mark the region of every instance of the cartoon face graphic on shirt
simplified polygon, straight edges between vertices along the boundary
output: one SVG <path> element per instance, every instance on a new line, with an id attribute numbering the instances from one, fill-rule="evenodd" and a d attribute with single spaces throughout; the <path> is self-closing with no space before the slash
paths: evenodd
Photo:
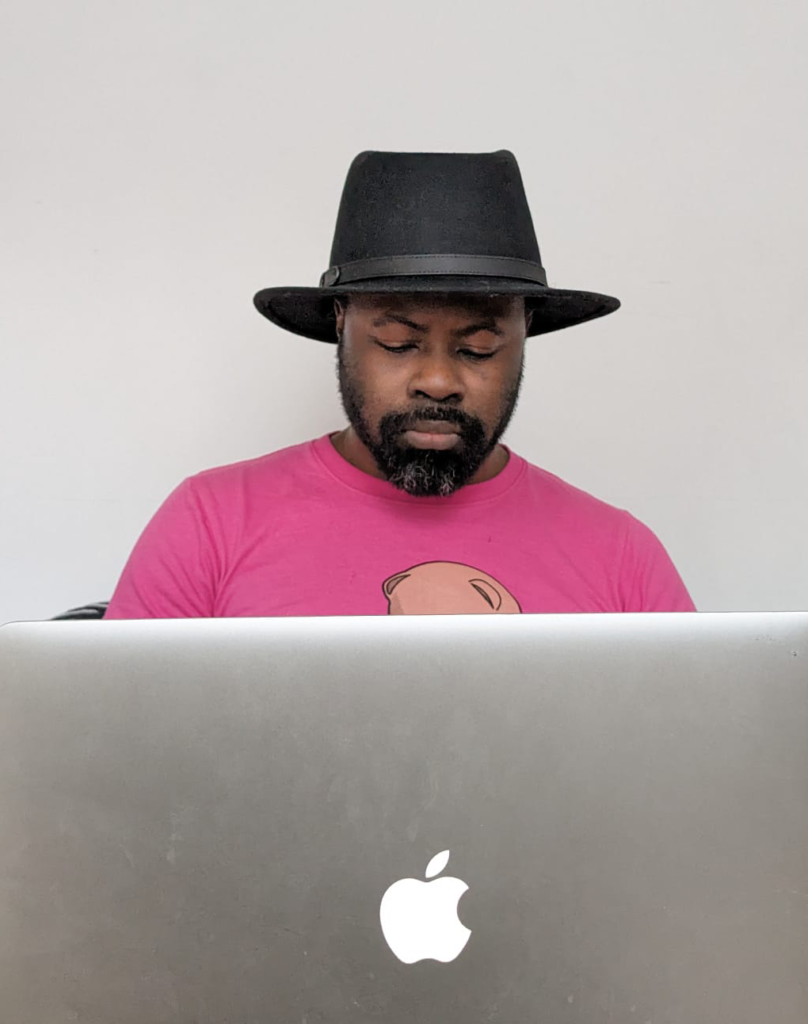
<path id="1" fill-rule="evenodd" d="M 435 561 L 416 565 L 389 577 L 383 582 L 383 591 L 389 602 L 388 614 L 484 614 L 521 613 L 521 608 L 515 597 L 495 578 L 473 567 L 457 562 Z"/>

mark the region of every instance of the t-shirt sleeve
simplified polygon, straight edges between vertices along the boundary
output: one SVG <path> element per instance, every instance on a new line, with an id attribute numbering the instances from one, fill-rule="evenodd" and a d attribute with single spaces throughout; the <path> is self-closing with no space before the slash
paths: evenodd
<path id="1" fill-rule="evenodd" d="M 171 493 L 152 518 L 138 540 L 124 568 L 105 615 L 105 619 L 135 619 L 213 617 L 218 575 L 216 547 L 212 538 L 209 524 L 192 478 L 188 478 Z"/>
<path id="2" fill-rule="evenodd" d="M 650 529 L 627 512 L 627 519 L 620 575 L 620 589 L 624 612 L 679 612 L 696 611 L 695 606 L 683 581 L 662 543 Z"/>

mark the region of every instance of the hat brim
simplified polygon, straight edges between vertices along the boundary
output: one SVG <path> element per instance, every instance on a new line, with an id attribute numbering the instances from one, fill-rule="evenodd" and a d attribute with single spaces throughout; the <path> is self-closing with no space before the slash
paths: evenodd
<path id="1" fill-rule="evenodd" d="M 511 279 L 443 277 L 404 277 L 382 278 L 326 288 L 308 287 L 280 287 L 263 289 L 254 296 L 254 304 L 260 313 L 282 329 L 301 336 L 328 343 L 337 343 L 333 300 L 341 295 L 362 293 L 403 294 L 435 293 L 476 295 L 481 294 L 523 296 L 534 315 L 527 336 L 534 336 L 566 328 L 612 313 L 620 307 L 619 300 L 611 296 L 592 292 L 545 287 Z"/>

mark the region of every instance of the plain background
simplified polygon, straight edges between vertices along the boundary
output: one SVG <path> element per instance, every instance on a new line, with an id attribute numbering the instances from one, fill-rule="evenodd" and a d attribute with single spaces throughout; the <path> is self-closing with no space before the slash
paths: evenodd
<path id="1" fill-rule="evenodd" d="M 349 162 L 359 150 L 514 151 L 520 163 L 550 284 L 619 295 L 624 308 L 603 320 L 529 341 L 526 382 L 507 442 L 522 455 L 645 520 L 664 541 L 702 610 L 808 608 L 807 333 L 808 4 L 758 0 L 483 3 L 278 2 L 5 0 L 0 27 L 2 98 L 0 310 L 0 620 L 48 617 L 76 604 L 109 598 L 128 553 L 152 512 L 182 478 L 204 468 L 247 458 L 342 427 L 332 347 L 285 334 L 254 312 L 251 295 L 264 285 L 315 284 L 326 267 L 339 198 Z"/>

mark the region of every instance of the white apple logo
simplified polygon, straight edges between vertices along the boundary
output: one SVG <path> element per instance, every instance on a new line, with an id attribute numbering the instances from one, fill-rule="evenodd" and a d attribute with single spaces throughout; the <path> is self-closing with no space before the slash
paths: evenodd
<path id="1" fill-rule="evenodd" d="M 458 902 L 468 888 L 467 884 L 458 878 L 444 877 L 432 882 L 423 882 L 414 878 L 401 879 L 390 886 L 383 896 L 380 907 L 380 918 L 383 935 L 395 956 L 404 963 L 409 964 L 425 959 L 432 959 L 445 963 L 454 960 L 464 948 L 472 932 L 460 922 L 457 913 Z M 427 879 L 432 878 L 446 868 L 451 851 L 446 850 L 431 859 L 424 874 Z"/>

